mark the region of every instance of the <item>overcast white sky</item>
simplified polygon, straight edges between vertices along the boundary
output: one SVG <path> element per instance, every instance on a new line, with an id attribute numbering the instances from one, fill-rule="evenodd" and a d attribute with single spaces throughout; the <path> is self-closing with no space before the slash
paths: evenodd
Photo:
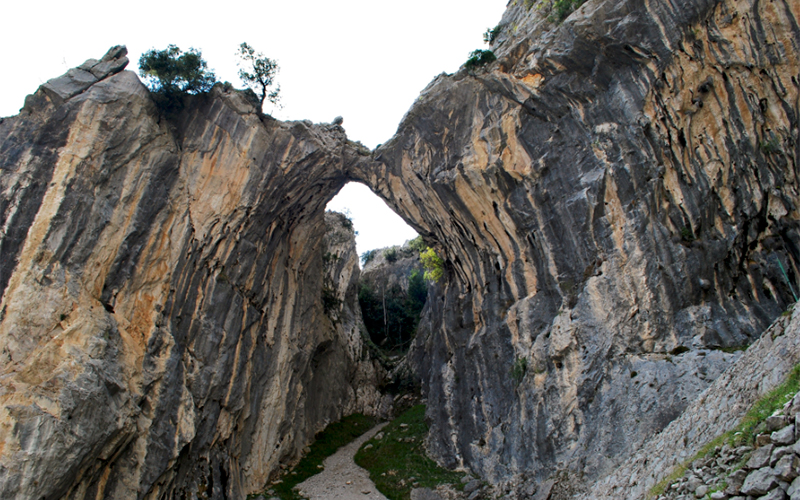
<path id="1" fill-rule="evenodd" d="M 483 48 L 482 33 L 499 22 L 507 0 L 407 0 L 391 2 L 376 0 L 296 1 L 276 0 L 201 3 L 185 1 L 143 0 L 132 2 L 41 0 L 34 2 L 4 2 L 0 22 L 0 65 L 3 75 L 0 97 L 0 117 L 17 114 L 27 94 L 34 92 L 39 85 L 90 58 L 99 58 L 112 45 L 125 44 L 129 51 L 129 69 L 139 72 L 137 63 L 141 53 L 151 48 L 163 49 L 169 44 L 199 49 L 220 80 L 229 81 L 239 88 L 235 54 L 238 45 L 244 41 L 279 62 L 283 109 L 273 110 L 267 105 L 264 110 L 283 120 L 308 119 L 314 122 L 329 122 L 341 114 L 348 137 L 372 148 L 389 139 L 420 91 L 440 72 L 455 72 L 473 49 Z M 359 253 L 372 248 L 402 243 L 409 235 L 365 201 L 362 189 L 348 195 L 343 189 L 359 235 Z M 381 221 L 378 228 L 359 227 L 369 214 Z M 378 240 L 372 232 L 384 235 Z"/>

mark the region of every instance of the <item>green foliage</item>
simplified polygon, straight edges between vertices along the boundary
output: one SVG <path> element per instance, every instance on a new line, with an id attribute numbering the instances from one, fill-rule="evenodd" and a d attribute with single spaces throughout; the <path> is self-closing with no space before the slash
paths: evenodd
<path id="1" fill-rule="evenodd" d="M 551 16 L 550 15 L 551 21 L 557 22 L 561 22 L 569 16 L 573 12 L 579 8 L 587 0 L 554 0 L 552 5 Z"/>
<path id="2" fill-rule="evenodd" d="M 493 28 L 487 28 L 486 32 L 484 32 L 483 37 L 484 43 L 488 44 L 492 44 L 500 33 L 503 26 L 499 24 Z"/>
<path id="3" fill-rule="evenodd" d="M 374 426 L 377 422 L 373 417 L 369 417 L 362 414 L 354 414 L 344 418 L 340 421 L 329 425 L 322 431 L 315 436 L 315 441 L 310 447 L 310 451 L 291 472 L 282 477 L 282 482 L 268 487 L 276 492 L 272 495 L 263 494 L 247 497 L 252 499 L 277 497 L 283 500 L 301 500 L 300 496 L 293 488 L 298 484 L 321 471 L 320 467 L 324 459 L 335 453 L 340 447 L 350 442 Z"/>
<path id="4" fill-rule="evenodd" d="M 418 236 L 410 241 L 409 241 L 408 245 L 410 249 L 418 253 L 424 252 L 428 248 L 421 236 Z"/>
<path id="5" fill-rule="evenodd" d="M 361 258 L 362 265 L 364 266 L 373 260 L 377 254 L 376 250 L 370 250 L 361 254 L 360 258 Z"/>
<path id="6" fill-rule="evenodd" d="M 515 381 L 517 385 L 522 381 L 527 371 L 527 358 L 521 357 L 523 358 L 516 358 L 511 368 L 510 374 L 511 378 Z"/>
<path id="7" fill-rule="evenodd" d="M 421 313 L 427 297 L 427 288 L 419 272 L 414 270 L 409 278 L 409 287 L 407 293 L 396 285 L 384 290 L 375 291 L 367 284 L 361 285 L 358 296 L 364 322 L 372 342 L 390 351 L 403 351 L 415 336 Z"/>
<path id="8" fill-rule="evenodd" d="M 345 217 L 342 222 L 343 227 L 349 230 L 353 230 L 353 223 L 351 218 L 349 217 Z"/>
<path id="9" fill-rule="evenodd" d="M 470 53 L 469 59 L 466 61 L 465 66 L 466 68 L 471 70 L 488 64 L 495 61 L 496 57 L 491 50 L 483 50 L 479 49 Z"/>
<path id="10" fill-rule="evenodd" d="M 323 262 L 326 264 L 339 261 L 341 259 L 340 258 L 337 254 L 329 252 L 326 252 L 323 256 Z"/>
<path id="11" fill-rule="evenodd" d="M 384 251 L 384 256 L 387 262 L 392 263 L 396 261 L 397 261 L 398 257 L 397 249 L 393 247 L 389 248 Z"/>
<path id="12" fill-rule="evenodd" d="M 727 444 L 732 447 L 736 447 L 744 445 L 752 445 L 757 435 L 762 422 L 780 408 L 795 394 L 800 390 L 800 364 L 797 364 L 783 383 L 762 397 L 755 403 L 736 427 L 715 438 L 704 446 L 690 459 L 675 468 L 672 473 L 661 481 L 648 492 L 647 498 L 655 498 L 659 496 L 674 482 L 683 475 L 692 462 L 713 452 L 717 447 Z"/>
<path id="13" fill-rule="evenodd" d="M 444 263 L 441 257 L 432 248 L 428 247 L 425 251 L 420 254 L 420 258 L 425 269 L 425 273 L 424 275 L 425 279 L 429 281 L 437 282 L 444 276 Z"/>
<path id="14" fill-rule="evenodd" d="M 695 237 L 693 232 L 691 228 L 687 226 L 681 229 L 681 238 L 683 241 L 688 242 L 694 241 Z"/>
<path id="15" fill-rule="evenodd" d="M 329 314 L 333 311 L 337 309 L 341 305 L 341 301 L 338 297 L 336 290 L 329 287 L 324 287 L 322 290 L 322 297 L 323 307 L 326 314 Z"/>
<path id="16" fill-rule="evenodd" d="M 382 439 L 372 439 L 365 443 L 373 445 L 370 449 L 361 448 L 355 456 L 355 462 L 369 472 L 371 479 L 381 493 L 391 500 L 409 500 L 412 488 L 417 487 L 434 488 L 441 484 L 452 484 L 459 489 L 464 488 L 459 479 L 464 473 L 449 471 L 440 467 L 425 454 L 424 441 L 429 428 L 425 423 L 425 405 L 417 405 L 402 414 L 383 429 Z"/>
<path id="17" fill-rule="evenodd" d="M 279 64 L 274 60 L 269 58 L 258 52 L 246 43 L 242 43 L 239 47 L 237 54 L 240 60 L 236 63 L 240 68 L 238 74 L 244 85 L 254 91 L 258 97 L 262 108 L 265 100 L 269 100 L 272 104 L 278 104 L 280 90 L 280 86 L 275 83 L 275 78 L 279 70 Z"/>
<path id="18" fill-rule="evenodd" d="M 195 94 L 208 92 L 217 80 L 213 72 L 207 68 L 207 64 L 199 50 L 192 48 L 185 52 L 174 45 L 169 45 L 166 49 L 162 50 L 151 49 L 143 54 L 139 60 L 140 76 L 144 78 L 147 86 L 153 92 L 165 94 Z"/>

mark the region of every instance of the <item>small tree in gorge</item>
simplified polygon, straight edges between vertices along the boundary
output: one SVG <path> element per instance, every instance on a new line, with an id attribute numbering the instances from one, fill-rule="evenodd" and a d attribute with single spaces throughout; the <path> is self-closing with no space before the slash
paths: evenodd
<path id="1" fill-rule="evenodd" d="M 240 66 L 238 74 L 243 83 L 257 94 L 263 108 L 264 101 L 268 100 L 274 104 L 278 104 L 279 98 L 280 86 L 276 85 L 272 88 L 275 83 L 274 79 L 279 71 L 279 67 L 276 61 L 265 56 L 261 53 L 256 51 L 248 43 L 242 43 L 239 47 L 237 54 L 241 60 L 236 64 Z"/>

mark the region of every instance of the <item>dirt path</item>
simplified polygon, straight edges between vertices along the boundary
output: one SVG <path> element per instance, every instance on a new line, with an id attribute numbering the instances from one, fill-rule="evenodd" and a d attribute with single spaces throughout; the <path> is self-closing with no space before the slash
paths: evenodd
<path id="1" fill-rule="evenodd" d="M 353 459 L 355 454 L 364 442 L 368 440 L 383 428 L 388 423 L 383 423 L 373 428 L 352 442 L 342 447 L 334 454 L 323 461 L 324 471 L 307 479 L 296 487 L 302 495 L 310 500 L 388 500 L 376 488 L 374 484 L 369 478 L 368 471 L 356 465 Z"/>

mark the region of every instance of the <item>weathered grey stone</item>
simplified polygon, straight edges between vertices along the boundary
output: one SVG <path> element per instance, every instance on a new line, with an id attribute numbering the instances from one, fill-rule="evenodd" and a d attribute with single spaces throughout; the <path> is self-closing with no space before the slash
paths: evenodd
<path id="1" fill-rule="evenodd" d="M 775 447 L 772 453 L 769 462 L 768 466 L 774 467 L 777 462 L 784 456 L 793 453 L 792 447 L 788 446 L 782 446 L 780 447 Z"/>
<path id="2" fill-rule="evenodd" d="M 471 493 L 476 490 L 480 488 L 481 484 L 482 483 L 478 480 L 470 480 L 464 487 L 464 492 L 467 493 Z"/>
<path id="3" fill-rule="evenodd" d="M 728 495 L 723 491 L 716 491 L 711 494 L 710 497 L 711 500 L 726 500 L 728 499 Z"/>
<path id="4" fill-rule="evenodd" d="M 770 437 L 773 443 L 780 445 L 789 445 L 795 442 L 794 432 L 795 428 L 794 425 L 788 425 L 780 430 L 772 433 Z"/>
<path id="5" fill-rule="evenodd" d="M 749 473 L 741 489 L 741 493 L 748 495 L 758 496 L 766 494 L 769 491 L 777 486 L 777 478 L 774 470 L 768 467 L 764 467 Z"/>
<path id="6" fill-rule="evenodd" d="M 415 488 L 411 490 L 410 496 L 411 500 L 443 500 L 442 496 L 437 492 L 428 488 Z"/>
<path id="7" fill-rule="evenodd" d="M 743 469 L 739 469 L 726 478 L 727 486 L 725 490 L 727 494 L 732 496 L 740 493 L 742 485 L 743 485 L 748 473 Z"/>
<path id="8" fill-rule="evenodd" d="M 774 415 L 766 418 L 764 423 L 768 432 L 773 432 L 785 427 L 787 423 L 783 415 Z"/>
<path id="9" fill-rule="evenodd" d="M 734 421 L 761 392 L 775 386 L 797 360 L 796 323 L 788 316 L 760 335 L 793 298 L 774 259 L 795 270 L 800 236 L 794 145 L 798 99 L 797 13 L 793 3 L 686 0 L 588 2 L 560 24 L 523 2 L 509 2 L 497 62 L 483 69 L 440 76 L 421 93 L 391 140 L 370 155 L 348 141 L 339 127 L 280 122 L 242 111 L 228 93 L 215 91 L 206 99 L 193 99 L 169 124 L 123 71 L 67 99 L 52 91 L 56 114 L 41 91 L 22 115 L 0 123 L 0 216 L 2 228 L 0 354 L 4 363 L 2 440 L 0 497 L 61 498 L 71 490 L 118 498 L 191 496 L 202 483 L 215 485 L 215 497 L 240 498 L 262 486 L 277 465 L 291 463 L 323 423 L 359 406 L 369 368 L 354 330 L 341 328 L 348 313 L 333 300 L 322 304 L 324 203 L 349 179 L 367 183 L 419 232 L 444 258 L 445 276 L 433 292 L 409 359 L 428 397 L 429 449 L 444 464 L 466 466 L 491 483 L 512 485 L 520 472 L 542 479 L 562 466 L 581 471 L 588 482 L 613 474 L 590 492 L 593 498 L 641 498 L 657 479 Z M 756 341 L 746 353 L 718 351 Z M 522 380 L 508 374 L 528 361 Z"/>
<path id="10" fill-rule="evenodd" d="M 792 453 L 793 454 L 786 455 L 779 459 L 774 468 L 776 474 L 781 480 L 790 482 L 791 481 L 798 477 L 798 469 L 800 466 L 800 459 Z"/>
<path id="11" fill-rule="evenodd" d="M 758 469 L 770 465 L 770 459 L 774 448 L 774 444 L 769 444 L 756 449 L 751 455 L 746 463 L 746 467 L 750 469 Z"/>
<path id="12" fill-rule="evenodd" d="M 74 68 L 67 71 L 64 75 L 50 80 L 41 86 L 41 88 L 56 106 L 60 106 L 63 102 L 84 91 L 99 80 L 91 73 L 77 68 Z"/>
<path id="13" fill-rule="evenodd" d="M 758 497 L 758 500 L 786 500 L 786 494 L 783 490 L 779 488 L 775 488 L 766 494 L 762 496 Z"/>
<path id="14" fill-rule="evenodd" d="M 555 481 L 551 479 L 543 482 L 537 485 L 537 491 L 531 500 L 548 500 L 555 485 Z"/>
<path id="15" fill-rule="evenodd" d="M 20 381 L 4 370 L 0 462 L 0 498 L 63 498 L 71 491 L 90 491 L 99 498 L 190 497 L 203 485 L 215 485 L 208 498 L 239 498 L 263 489 L 272 472 L 297 460 L 316 432 L 348 412 L 375 411 L 378 371 L 362 341 L 357 295 L 358 262 L 352 232 L 324 214 L 326 196 L 308 200 L 310 184 L 332 195 L 348 180 L 345 174 L 332 175 L 330 167 L 364 156 L 350 146 L 341 130 L 298 123 L 284 124 L 237 111 L 236 92 L 215 91 L 185 108 L 184 125 L 164 122 L 135 73 L 121 72 L 96 82 L 56 108 L 39 92 L 28 113 L 0 124 L 0 222 L 0 295 L 0 361 L 5 369 L 13 358 Z M 91 82 L 95 77 L 81 69 L 69 72 Z M 210 157 L 227 158 L 220 170 Z M 24 246 L 26 235 L 43 238 Z M 326 253 L 337 253 L 336 261 L 324 261 Z M 28 439 L 48 446 L 27 446 Z M 40 244 L 50 248 L 42 258 Z M 323 306 L 323 290 L 330 300 Z"/>
<path id="16" fill-rule="evenodd" d="M 787 490 L 787 493 L 790 497 L 795 495 L 796 493 L 800 493 L 800 478 L 795 478 L 792 482 L 790 486 Z"/>
<path id="17" fill-rule="evenodd" d="M 706 496 L 709 490 L 709 488 L 707 485 L 704 484 L 700 486 L 694 491 L 695 498 L 702 498 Z"/>

